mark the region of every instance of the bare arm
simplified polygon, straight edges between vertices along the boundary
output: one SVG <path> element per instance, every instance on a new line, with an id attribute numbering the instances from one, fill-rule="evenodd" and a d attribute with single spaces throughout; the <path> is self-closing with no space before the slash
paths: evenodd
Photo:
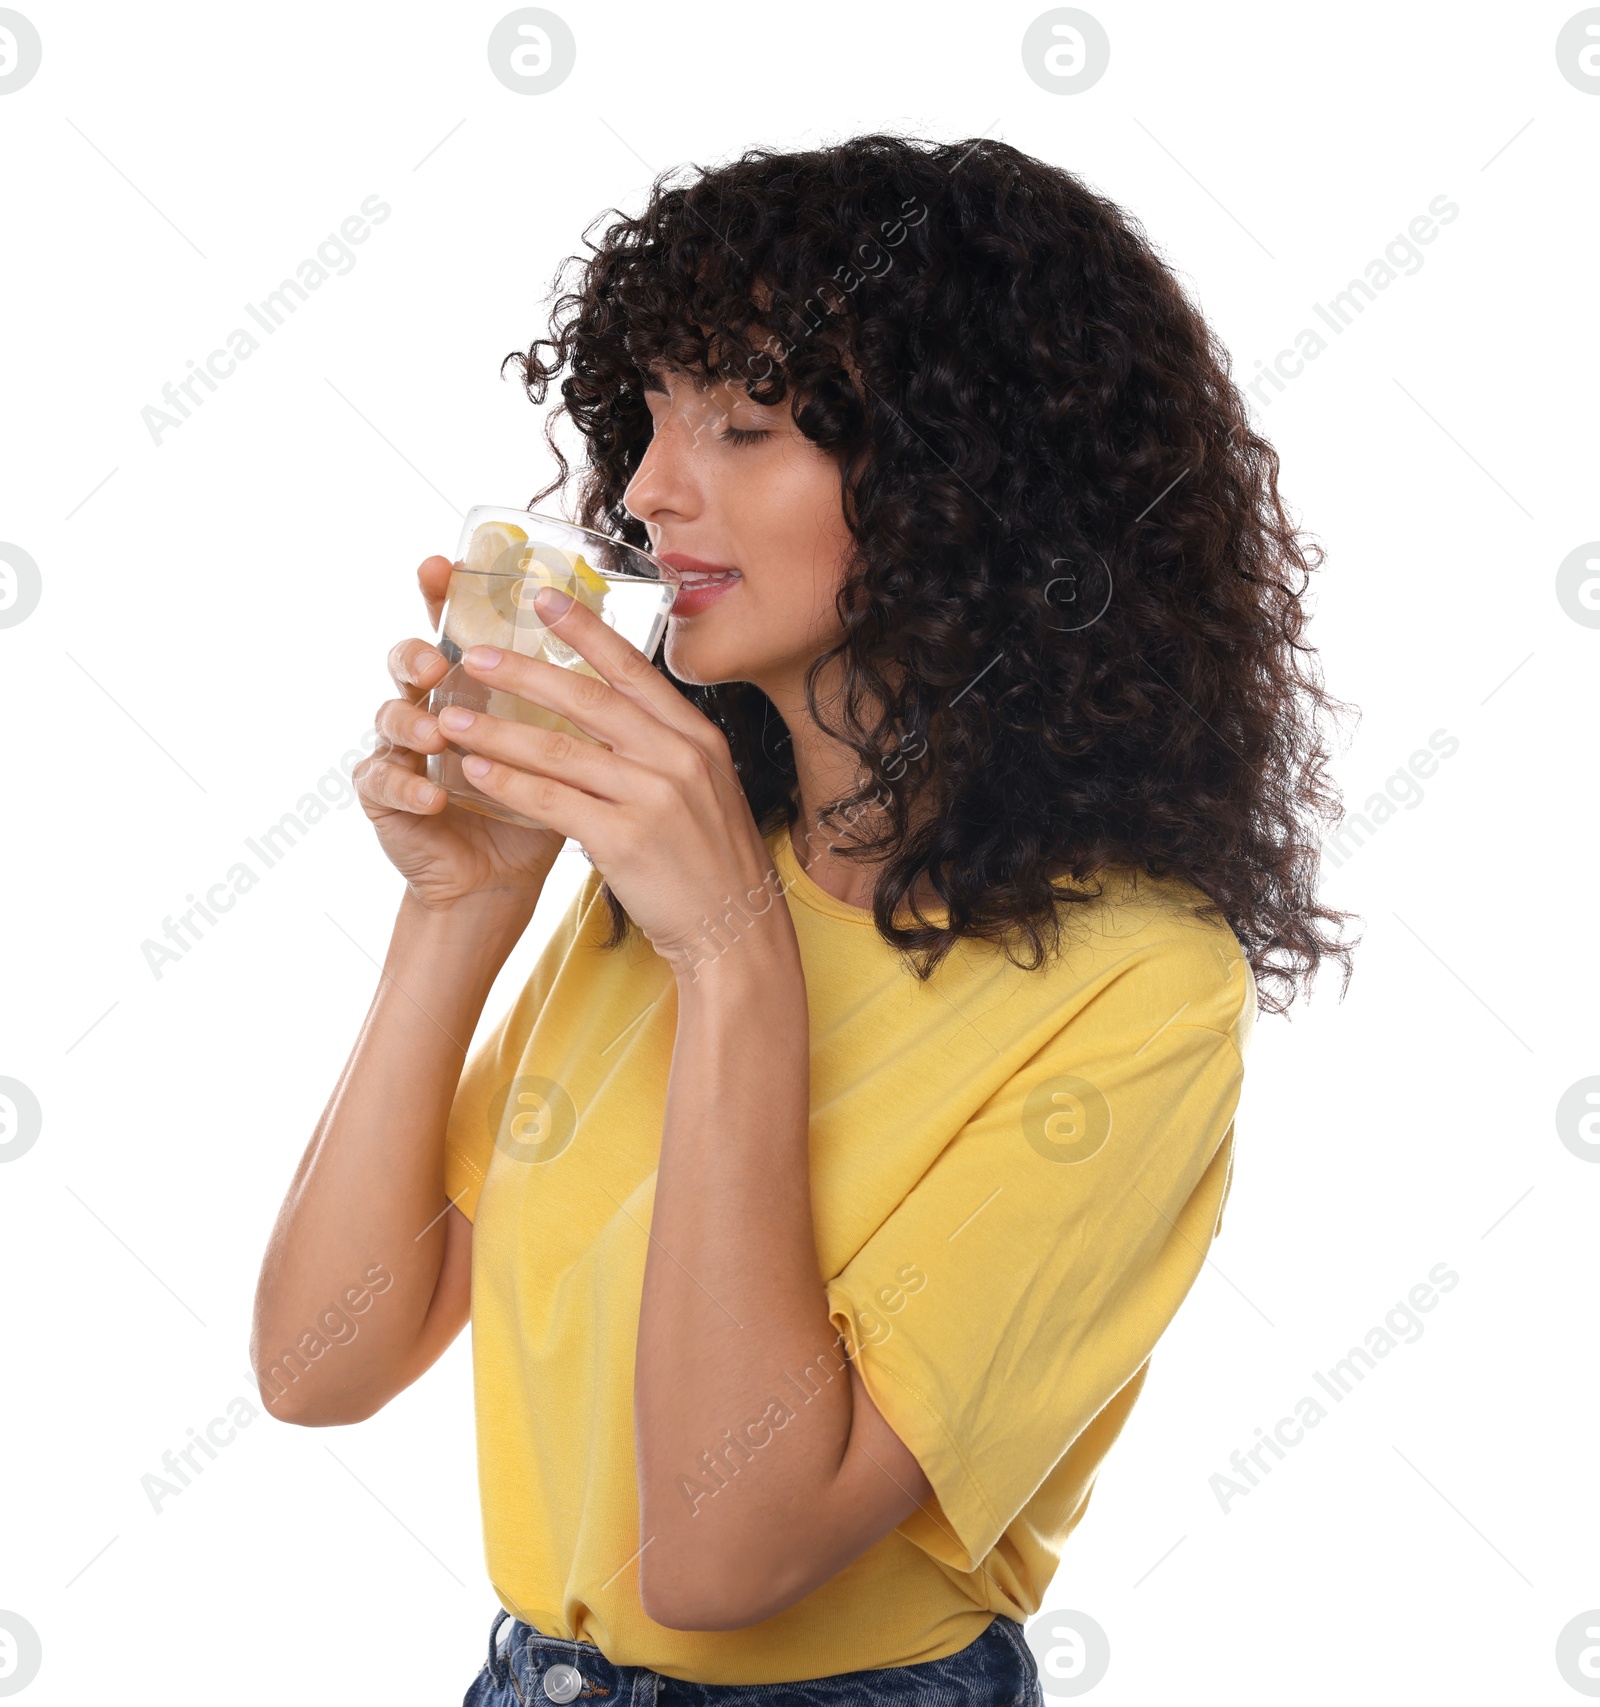
<path id="1" fill-rule="evenodd" d="M 833 1576 L 932 1496 L 924 1474 L 839 1351 L 818 1262 L 810 1201 L 808 992 L 792 919 L 722 734 L 634 649 L 579 603 L 558 604 L 547 589 L 537 596 L 541 612 L 596 670 L 589 676 L 492 648 L 469 647 L 462 662 L 470 676 L 569 716 L 592 740 L 483 715 L 454 727 L 476 784 L 489 796 L 576 836 L 677 981 L 678 1013 L 636 1346 L 634 1408 L 640 1518 L 639 1595 L 649 1617 L 672 1628 L 742 1628 L 783 1610 Z M 707 952 L 707 926 L 738 895 L 739 939 L 721 955 Z"/>
<path id="2" fill-rule="evenodd" d="M 443 654 L 428 642 L 409 639 L 391 650 L 388 669 L 400 695 L 377 710 L 378 746 L 353 774 L 359 798 L 386 854 L 407 881 L 379 987 L 346 1066 L 294 1175 L 265 1252 L 255 1302 L 250 1353 L 265 1404 L 280 1419 L 311 1425 L 349 1423 L 368 1417 L 433 1363 L 468 1318 L 471 1224 L 443 1196 L 443 1135 L 468 1046 L 495 977 L 528 922 L 564 837 L 479 816 L 456 805 L 423 774 L 427 754 L 441 751 L 446 741 L 422 702 L 447 668 Z M 430 617 L 437 623 L 452 564 L 433 556 L 417 572 Z"/>
<path id="3" fill-rule="evenodd" d="M 641 1597 L 654 1620 L 683 1629 L 737 1629 L 778 1613 L 832 1577 L 932 1496 L 921 1466 L 884 1420 L 837 1341 L 818 1268 L 810 1198 L 808 1020 L 804 978 L 782 901 L 713 965 L 678 979 L 679 1015 L 638 1338 L 635 1402 L 641 1505 Z"/>
<path id="4" fill-rule="evenodd" d="M 401 906 L 380 985 L 342 1075 L 298 1166 L 267 1246 L 257 1291 L 250 1353 L 265 1404 L 280 1419 L 311 1425 L 354 1423 L 372 1414 L 433 1364 L 468 1318 L 471 1223 L 444 1199 L 442 1135 L 469 1041 L 492 981 L 524 923 L 518 911 L 482 902 L 470 913 L 429 913 L 408 893 Z"/>

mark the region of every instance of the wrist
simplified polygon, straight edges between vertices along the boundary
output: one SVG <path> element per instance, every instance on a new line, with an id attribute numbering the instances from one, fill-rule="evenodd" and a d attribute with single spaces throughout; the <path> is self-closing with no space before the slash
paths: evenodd
<path id="1" fill-rule="evenodd" d="M 402 908 L 409 908 L 419 920 L 425 917 L 434 920 L 465 920 L 516 919 L 524 925 L 534 912 L 548 875 L 548 867 L 527 884 L 475 890 L 444 900 L 429 899 L 426 893 L 408 882 L 402 897 Z"/>
<path id="2" fill-rule="evenodd" d="M 445 905 L 427 905 L 408 887 L 402 894 L 391 941 L 389 962 L 425 960 L 432 969 L 442 966 L 486 969 L 491 980 L 516 945 L 536 909 L 539 889 L 475 893 Z"/>
<path id="3" fill-rule="evenodd" d="M 680 1003 L 725 1001 L 743 1006 L 773 1000 L 786 1003 L 798 993 L 803 1004 L 805 987 L 804 971 L 792 923 L 785 909 L 781 918 L 762 918 L 759 929 L 742 931 L 736 938 L 726 932 L 708 933 L 689 946 L 675 949 L 670 956 Z"/>

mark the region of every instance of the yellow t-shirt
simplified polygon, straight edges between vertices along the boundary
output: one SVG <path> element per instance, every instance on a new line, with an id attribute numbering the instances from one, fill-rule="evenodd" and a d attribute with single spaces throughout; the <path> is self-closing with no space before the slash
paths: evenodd
<path id="1" fill-rule="evenodd" d="M 735 1631 L 683 1632 L 657 1625 L 641 1609 L 633 1392 L 635 1342 L 677 1009 L 672 971 L 636 933 L 618 950 L 600 948 L 610 920 L 593 870 L 544 949 L 522 996 L 468 1063 L 447 1124 L 446 1191 L 474 1221 L 471 1312 L 480 1481 L 488 1574 L 504 1607 L 542 1632 L 596 1644 L 610 1660 L 708 1684 L 774 1682 L 937 1659 L 972 1642 L 999 1611 L 1021 1620 L 1037 1610 L 1103 1460 L 1142 1389 L 1152 1349 L 1192 1285 L 1219 1225 L 1231 1173 L 1233 1122 L 1256 1005 L 1254 977 L 1230 929 L 1191 916 L 1200 893 L 1183 882 L 1102 871 L 1103 900 L 1069 908 L 1069 949 L 1028 973 L 992 945 L 965 940 L 922 986 L 861 910 L 833 898 L 803 871 L 782 829 L 767 838 L 796 929 L 807 985 L 811 1043 L 810 1146 L 819 1279 L 874 1403 L 923 1467 L 937 1498 L 803 1600 L 764 1622 Z"/>

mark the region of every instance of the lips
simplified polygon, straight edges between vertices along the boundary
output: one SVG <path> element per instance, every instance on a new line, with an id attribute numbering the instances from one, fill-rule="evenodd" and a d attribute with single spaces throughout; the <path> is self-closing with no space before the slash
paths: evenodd
<path id="1" fill-rule="evenodd" d="M 701 560 L 679 551 L 657 555 L 669 579 L 677 584 L 678 592 L 668 614 L 679 619 L 699 615 L 742 578 L 738 569 Z"/>
<path id="2" fill-rule="evenodd" d="M 668 569 L 670 579 L 682 585 L 739 575 L 737 568 L 708 562 L 680 552 L 657 554 L 657 560 Z"/>

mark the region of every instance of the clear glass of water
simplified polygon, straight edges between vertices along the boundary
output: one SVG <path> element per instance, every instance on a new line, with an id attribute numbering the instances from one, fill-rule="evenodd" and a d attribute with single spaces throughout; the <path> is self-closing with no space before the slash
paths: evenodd
<path id="1" fill-rule="evenodd" d="M 473 645 L 489 645 L 595 676 L 596 670 L 551 630 L 533 605 L 541 588 L 551 585 L 579 600 L 648 657 L 653 657 L 664 633 L 676 590 L 651 554 L 609 536 L 554 518 L 505 507 L 476 506 L 467 514 L 441 617 L 437 644 L 451 666 L 429 697 L 428 710 L 434 714 L 449 705 L 593 739 L 562 715 L 473 679 L 462 666 L 462 654 Z M 534 828 L 546 828 L 483 794 L 460 769 L 467 751 L 452 745 L 428 758 L 427 774 L 458 805 L 501 820 Z"/>

